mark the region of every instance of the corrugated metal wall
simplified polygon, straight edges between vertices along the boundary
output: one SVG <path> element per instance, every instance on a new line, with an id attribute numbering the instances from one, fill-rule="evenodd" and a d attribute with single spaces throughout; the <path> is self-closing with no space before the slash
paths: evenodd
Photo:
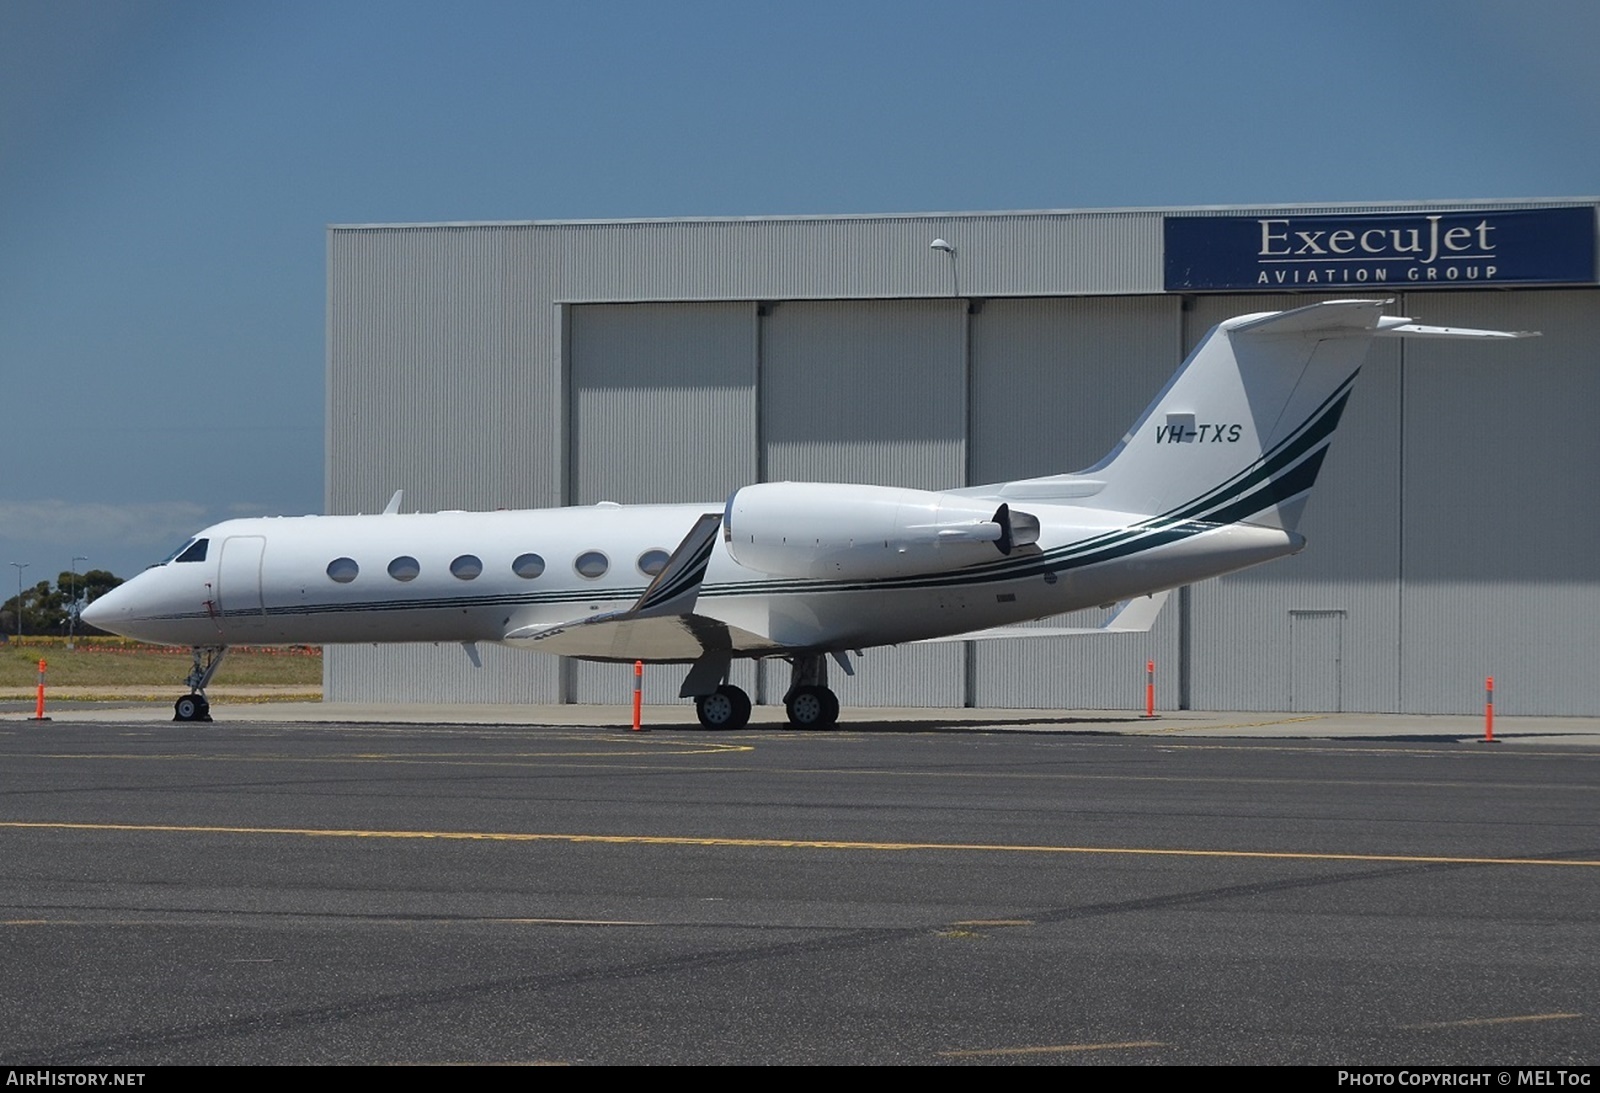
<path id="1" fill-rule="evenodd" d="M 327 511 L 375 511 L 402 486 L 410 509 L 528 507 L 597 501 L 715 499 L 754 479 L 828 479 L 939 487 L 1075 469 L 1097 460 L 1114 443 L 1211 323 L 1235 314 L 1311 303 L 1307 295 L 1174 297 L 1161 295 L 1161 210 L 1119 212 L 340 228 L 329 235 Z M 854 681 L 833 677 L 845 703 L 1132 707 L 1139 701 L 1144 660 L 1157 660 L 1160 702 L 1178 702 L 1180 644 L 1189 645 L 1185 693 L 1196 708 L 1466 712 L 1479 708 L 1483 675 L 1495 674 L 1503 712 L 1600 714 L 1600 575 L 1591 557 L 1600 516 L 1588 497 L 1600 460 L 1600 433 L 1587 425 L 1600 313 L 1595 290 L 1413 293 L 1401 305 L 1422 322 L 1543 328 L 1546 337 L 1531 344 L 1381 343 L 1369 359 L 1302 525 L 1310 544 L 1300 556 L 1190 589 L 1183 612 L 1176 596 L 1150 636 L 869 650 Z M 330 648 L 326 691 L 331 700 L 622 701 L 627 671 L 486 648 L 481 673 L 454 647 Z M 763 680 L 741 665 L 735 681 L 775 702 L 787 683 L 780 664 Z M 669 701 L 682 673 L 669 667 L 647 673 L 647 695 Z M 1397 206 L 1327 206 L 1302 212 L 1386 211 Z M 940 236 L 955 253 L 928 248 Z"/>
<path id="2" fill-rule="evenodd" d="M 552 302 L 558 250 L 551 234 L 486 227 L 335 230 L 329 236 L 327 512 L 380 512 L 394 490 L 406 489 L 405 510 L 554 506 L 564 501 L 565 470 L 560 308 Z M 428 646 L 336 647 L 328 648 L 324 662 L 325 694 L 332 701 L 554 701 L 559 694 L 555 661 L 486 650 L 483 670 L 473 669 L 461 649 Z"/>
<path id="3" fill-rule="evenodd" d="M 1114 213 L 1039 213 L 599 223 L 507 226 L 506 231 L 543 231 L 561 238 L 562 256 L 560 302 L 640 301 L 863 299 L 877 298 L 1149 293 L 1161 292 L 1161 213 L 1148 211 Z M 929 249 L 937 237 L 954 246 L 953 253 Z"/>
<path id="4" fill-rule="evenodd" d="M 1600 309 L 1593 291 L 1531 293 L 1415 293 L 1404 298 L 1407 313 L 1436 324 L 1542 330 L 1542 337 L 1514 344 L 1466 345 L 1455 342 L 1407 342 L 1404 347 L 1405 465 L 1404 501 L 1402 711 L 1425 712 L 1481 710 L 1484 676 L 1495 676 L 1497 711 L 1510 714 L 1600 714 L 1600 505 L 1596 501 L 1600 440 L 1594 408 L 1600 405 Z"/>

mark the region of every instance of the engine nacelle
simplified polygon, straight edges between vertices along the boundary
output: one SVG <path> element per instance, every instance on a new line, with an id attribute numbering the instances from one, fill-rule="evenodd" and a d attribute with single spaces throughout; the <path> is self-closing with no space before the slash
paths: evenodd
<path id="1" fill-rule="evenodd" d="M 913 489 L 844 484 L 778 482 L 743 487 L 730 496 L 724 510 L 723 537 L 730 555 L 743 566 L 782 577 L 872 579 L 947 571 L 994 560 L 1038 540 L 1039 522 L 1034 516 L 951 494 Z"/>

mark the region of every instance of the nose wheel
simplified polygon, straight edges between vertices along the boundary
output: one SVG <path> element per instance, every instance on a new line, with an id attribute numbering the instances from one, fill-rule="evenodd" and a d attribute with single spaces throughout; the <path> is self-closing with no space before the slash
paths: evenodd
<path id="1" fill-rule="evenodd" d="M 209 701 L 201 694 L 196 693 L 183 696 L 176 700 L 174 708 L 175 712 L 174 720 L 182 722 L 208 722 L 212 720 L 209 713 Z"/>
<path id="2" fill-rule="evenodd" d="M 204 691 L 223 661 L 227 647 L 194 647 L 191 672 L 185 681 L 191 692 L 177 699 L 174 705 L 174 720 L 180 722 L 211 722 L 209 702 L 205 696 Z"/>

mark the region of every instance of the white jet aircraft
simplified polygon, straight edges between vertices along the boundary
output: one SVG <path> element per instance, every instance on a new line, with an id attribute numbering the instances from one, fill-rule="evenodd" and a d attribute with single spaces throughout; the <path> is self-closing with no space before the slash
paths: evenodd
<path id="1" fill-rule="evenodd" d="M 836 722 L 840 704 L 828 684 L 828 659 L 850 674 L 849 651 L 908 642 L 1065 633 L 1062 629 L 1006 630 L 1013 624 L 1126 600 L 1105 630 L 1148 629 L 1167 590 L 1297 552 L 1306 541 L 1295 529 L 1369 344 L 1379 336 L 1514 338 L 1523 334 L 1422 326 L 1380 313 L 1386 301 L 1351 299 L 1228 319 L 1210 332 L 1113 451 L 1086 471 L 945 491 L 848 484 L 773 482 L 742 487 L 721 504 L 614 505 L 546 510 L 401 514 L 399 492 L 381 515 L 235 519 L 204 529 L 169 557 L 85 608 L 84 622 L 136 639 L 195 647 L 189 693 L 176 701 L 177 720 L 210 720 L 204 691 L 229 644 L 458 641 L 477 664 L 476 642 L 496 642 L 596 661 L 688 664 L 681 691 L 707 728 L 742 728 L 751 712 L 750 698 L 727 680 L 733 659 L 779 657 L 793 666 L 784 706 L 793 725 L 823 727 Z"/>

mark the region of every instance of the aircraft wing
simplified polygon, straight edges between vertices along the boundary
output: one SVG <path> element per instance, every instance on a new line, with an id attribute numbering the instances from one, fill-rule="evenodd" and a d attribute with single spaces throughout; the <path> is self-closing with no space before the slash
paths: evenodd
<path id="1" fill-rule="evenodd" d="M 624 611 L 589 616 L 553 625 L 542 623 L 513 628 L 500 640 L 560 655 L 609 660 L 695 661 L 709 651 L 776 649 L 778 644 L 763 636 L 745 631 L 694 611 L 722 519 L 721 513 L 707 513 L 700 517 L 638 600 Z"/>
<path id="2" fill-rule="evenodd" d="M 716 619 L 692 613 L 646 617 L 627 611 L 596 616 L 550 627 L 525 627 L 509 632 L 504 641 L 550 653 L 599 660 L 627 661 L 638 660 L 692 662 L 713 651 L 777 649 L 782 647 L 768 638 L 736 628 Z"/>
<path id="3" fill-rule="evenodd" d="M 1020 625 L 999 627 L 928 639 L 927 642 L 946 642 L 976 640 L 1020 639 L 1119 633 L 1149 632 L 1166 601 L 1170 592 L 1163 591 L 1147 596 L 1143 596 L 1121 602 L 1113 613 L 1099 627 L 1041 627 Z"/>

